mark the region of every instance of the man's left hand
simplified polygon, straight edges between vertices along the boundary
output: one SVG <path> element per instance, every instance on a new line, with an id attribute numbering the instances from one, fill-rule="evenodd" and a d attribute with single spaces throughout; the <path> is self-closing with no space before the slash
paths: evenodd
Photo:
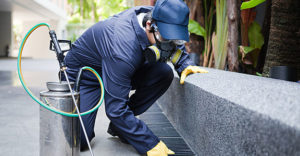
<path id="1" fill-rule="evenodd" d="M 195 73 L 208 73 L 208 71 L 203 69 L 201 69 L 197 66 L 189 66 L 187 67 L 182 71 L 180 80 L 180 84 L 184 84 L 184 81 L 186 77 L 190 74 Z"/>

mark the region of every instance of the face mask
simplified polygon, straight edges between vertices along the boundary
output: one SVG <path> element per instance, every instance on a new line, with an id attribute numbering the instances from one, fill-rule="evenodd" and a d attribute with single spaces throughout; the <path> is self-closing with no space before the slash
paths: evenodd
<path id="1" fill-rule="evenodd" d="M 163 40 L 158 31 L 158 29 L 156 25 L 154 24 L 151 25 L 152 32 L 154 36 L 156 42 L 157 43 L 153 45 L 146 48 L 145 53 L 144 51 L 146 60 L 150 63 L 159 62 L 166 62 L 167 60 L 171 60 L 172 63 L 175 64 L 177 63 L 180 57 L 182 52 L 181 50 L 176 48 L 178 44 L 183 44 L 185 43 L 180 40 Z"/>

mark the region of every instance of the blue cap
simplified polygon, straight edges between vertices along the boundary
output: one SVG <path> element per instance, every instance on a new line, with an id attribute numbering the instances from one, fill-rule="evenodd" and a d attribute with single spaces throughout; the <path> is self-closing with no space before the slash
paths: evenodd
<path id="1" fill-rule="evenodd" d="M 189 41 L 188 22 L 189 24 L 189 9 L 183 0 L 157 0 L 153 10 L 152 17 L 155 20 L 160 33 L 164 39 L 173 40 L 182 40 Z"/>

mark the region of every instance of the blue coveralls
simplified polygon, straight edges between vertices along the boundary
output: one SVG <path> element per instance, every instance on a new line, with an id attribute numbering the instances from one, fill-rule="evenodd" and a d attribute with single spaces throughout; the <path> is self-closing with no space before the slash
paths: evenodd
<path id="1" fill-rule="evenodd" d="M 89 66 L 95 69 L 101 76 L 103 80 L 105 88 L 105 102 L 106 116 L 110 119 L 115 131 L 124 139 L 132 145 L 139 153 L 144 154 L 155 146 L 159 141 L 158 137 L 154 135 L 144 122 L 136 118 L 135 116 L 143 113 L 167 90 L 173 79 L 173 70 L 165 63 L 158 62 L 153 64 L 146 63 L 142 52 L 150 44 L 145 32 L 140 26 L 137 19 L 137 14 L 151 11 L 153 7 L 134 7 L 108 19 L 97 23 L 84 32 L 81 37 L 77 39 L 72 48 L 66 56 L 65 61 L 67 68 L 67 72 L 71 81 L 75 81 L 79 69 L 84 66 Z M 80 88 L 80 111 L 83 112 L 92 108 L 96 105 L 100 97 L 100 88 L 97 80 L 91 72 L 85 71 L 83 73 Z M 89 139 L 90 140 L 95 136 L 94 131 L 94 127 L 97 111 L 83 117 L 83 121 L 86 128 Z M 179 74 L 185 68 L 189 65 L 194 65 L 187 55 L 185 51 L 175 68 Z M 81 134 L 81 146 L 88 146 L 83 134 Z M 134 89 L 137 91 L 129 99 L 129 92 Z M 183 45 L 180 49 L 185 50 Z"/>

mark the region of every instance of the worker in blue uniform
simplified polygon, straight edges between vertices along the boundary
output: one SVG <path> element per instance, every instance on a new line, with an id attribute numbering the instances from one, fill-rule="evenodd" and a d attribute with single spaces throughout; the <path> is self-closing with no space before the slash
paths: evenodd
<path id="1" fill-rule="evenodd" d="M 191 73 L 205 73 L 208 72 L 194 65 L 185 51 L 184 42 L 189 40 L 188 28 L 189 10 L 185 3 L 181 0 L 158 0 L 154 7 L 150 6 L 134 7 L 97 23 L 85 31 L 74 43 L 65 60 L 67 67 L 67 71 L 71 81 L 75 81 L 76 75 L 81 67 L 85 66 L 89 66 L 95 69 L 101 76 L 103 80 L 105 88 L 105 103 L 106 115 L 111 121 L 108 128 L 108 133 L 114 136 L 118 136 L 122 142 L 129 143 L 141 154 L 146 154 L 150 156 L 174 154 L 147 126 L 144 122 L 136 117 L 144 112 L 167 90 L 173 79 L 173 71 L 165 61 L 171 60 L 177 72 L 181 77 L 180 83 L 183 83 L 186 76 Z M 94 107 L 99 99 L 100 95 L 99 85 L 97 79 L 89 72 L 83 72 L 80 88 L 80 111 L 83 112 Z M 82 117 L 90 141 L 95 135 L 94 130 L 95 120 L 97 112 Z M 87 146 L 85 139 L 81 139 L 81 145 L 83 149 Z M 136 90 L 134 94 L 129 97 L 130 90 Z M 82 133 L 81 138 L 85 137 Z"/>

